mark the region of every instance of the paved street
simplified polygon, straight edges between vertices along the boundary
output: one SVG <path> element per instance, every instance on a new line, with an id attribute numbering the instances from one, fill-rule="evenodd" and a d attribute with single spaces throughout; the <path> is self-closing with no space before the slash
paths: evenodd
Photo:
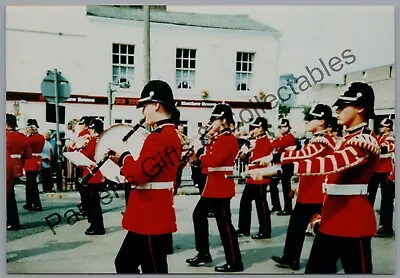
<path id="1" fill-rule="evenodd" d="M 126 233 L 121 227 L 121 213 L 124 209 L 124 196 L 122 191 L 118 191 L 119 199 L 112 192 L 113 199 L 111 203 L 103 206 L 106 235 L 102 236 L 86 236 L 84 232 L 88 226 L 87 221 L 83 220 L 69 226 L 64 216 L 55 229 L 55 236 L 46 223 L 45 217 L 57 211 L 62 217 L 69 208 L 77 211 L 76 205 L 79 201 L 79 194 L 74 192 L 50 195 L 41 194 L 44 212 L 28 212 L 22 208 L 25 197 L 24 185 L 17 185 L 16 190 L 20 220 L 22 227 L 21 231 L 7 231 L 7 265 L 8 273 L 115 273 L 114 260 Z M 209 266 L 197 267 L 190 267 L 185 263 L 185 259 L 195 255 L 192 219 L 192 212 L 200 195 L 190 195 L 198 190 L 192 186 L 179 189 L 179 195 L 175 197 L 175 205 L 178 222 L 178 232 L 174 234 L 174 254 L 168 257 L 170 273 L 215 273 L 213 269 L 215 265 L 224 263 L 224 255 L 217 229 L 215 219 L 211 218 L 209 222 L 211 253 L 214 261 Z M 272 255 L 280 255 L 283 249 L 289 216 L 279 216 L 272 214 L 272 240 L 253 240 L 248 237 L 240 237 L 239 241 L 245 269 L 243 273 L 294 273 L 293 271 L 276 267 L 271 259 Z M 373 252 L 374 274 L 394 274 L 396 269 L 395 258 L 395 238 L 385 239 L 374 238 L 372 244 Z M 301 259 L 301 269 L 295 273 L 304 273 L 304 269 L 310 250 L 313 238 L 307 236 Z M 233 225 L 237 226 L 239 202 L 243 185 L 237 185 L 238 193 L 232 202 Z M 253 208 L 252 227 L 252 233 L 257 232 L 258 222 L 256 217 L 255 208 Z M 380 194 L 379 192 L 376 204 L 380 204 Z M 50 221 L 55 222 L 55 217 Z"/>

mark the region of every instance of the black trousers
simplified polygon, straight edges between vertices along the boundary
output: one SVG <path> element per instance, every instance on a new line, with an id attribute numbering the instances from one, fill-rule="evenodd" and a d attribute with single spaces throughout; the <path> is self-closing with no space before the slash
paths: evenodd
<path id="1" fill-rule="evenodd" d="M 19 226 L 20 225 L 19 218 L 18 209 L 15 194 L 15 190 L 14 188 L 15 184 L 15 180 L 14 180 L 12 188 L 7 192 L 6 208 L 7 210 L 7 226 L 11 225 L 15 226 Z"/>
<path id="2" fill-rule="evenodd" d="M 123 185 L 124 190 L 125 194 L 125 202 L 126 206 L 127 206 L 131 190 L 132 190 L 131 184 L 129 183 L 127 183 Z"/>
<path id="3" fill-rule="evenodd" d="M 381 186 L 382 201 L 381 203 L 380 216 L 379 225 L 388 230 L 388 231 L 392 231 L 393 229 L 393 213 L 394 209 L 395 189 L 395 182 L 393 181 L 389 181 L 383 186 Z"/>
<path id="4" fill-rule="evenodd" d="M 322 204 L 316 204 L 296 203 L 290 218 L 286 237 L 284 251 L 284 255 L 290 259 L 295 260 L 299 262 L 305 238 L 305 234 L 307 227 L 313 216 L 315 213 L 321 214 Z"/>
<path id="5" fill-rule="evenodd" d="M 240 203 L 238 228 L 246 234 L 250 234 L 251 224 L 252 201 L 255 201 L 259 223 L 259 233 L 270 235 L 271 233 L 271 217 L 266 196 L 266 191 L 268 184 L 261 185 L 253 184 L 246 184 L 241 197 Z"/>
<path id="6" fill-rule="evenodd" d="M 284 211 L 291 212 L 292 212 L 292 199 L 290 195 L 291 187 L 291 176 L 283 176 L 280 178 L 275 177 L 271 179 L 270 188 L 272 207 L 278 210 L 282 210 L 279 197 L 279 193 L 277 185 L 279 184 L 279 181 L 281 181 L 284 200 Z"/>
<path id="7" fill-rule="evenodd" d="M 76 187 L 78 190 L 80 194 L 81 199 L 82 209 L 88 216 L 88 220 L 90 223 L 89 213 L 88 213 L 90 209 L 89 192 L 88 186 L 83 186 L 79 181 L 79 179 L 83 177 L 83 168 L 77 167 L 76 170 Z"/>
<path id="8" fill-rule="evenodd" d="M 42 205 L 41 204 L 38 187 L 37 178 L 39 171 L 26 171 L 26 204 L 29 206 L 37 207 L 41 207 Z"/>
<path id="9" fill-rule="evenodd" d="M 195 208 L 193 214 L 193 218 L 196 250 L 200 253 L 209 253 L 209 240 L 208 219 L 207 217 L 209 212 L 214 212 L 225 255 L 226 261 L 229 264 L 242 263 L 242 260 L 236 233 L 231 220 L 231 213 L 230 204 L 231 198 L 209 198 L 201 197 Z"/>
<path id="10" fill-rule="evenodd" d="M 372 274 L 371 237 L 353 238 L 348 238 L 332 236 L 321 233 L 317 233 L 313 243 L 309 259 L 305 270 L 305 274 L 313 273 L 324 274 L 333 274 L 337 272 L 336 264 L 339 258 L 346 274 Z"/>
<path id="11" fill-rule="evenodd" d="M 197 180 L 198 182 L 198 187 L 200 195 L 203 193 L 207 179 L 207 175 L 203 174 L 200 173 Z"/>
<path id="12" fill-rule="evenodd" d="M 42 182 L 43 192 L 49 192 L 53 190 L 53 184 L 52 173 L 51 168 L 44 168 L 43 166 L 42 171 Z"/>
<path id="13" fill-rule="evenodd" d="M 169 249 L 170 239 L 171 234 L 155 235 L 143 235 L 132 232 L 128 232 L 118 253 L 115 260 L 116 273 L 140 273 L 138 268 L 140 265 L 143 273 L 168 273 L 167 254 L 167 250 Z"/>
<path id="14" fill-rule="evenodd" d="M 375 199 L 376 199 L 377 192 L 379 185 L 381 186 L 381 190 L 382 192 L 382 188 L 386 186 L 388 181 L 389 173 L 379 173 L 375 172 L 372 176 L 368 185 L 368 199 L 374 208 Z M 382 201 L 381 204 L 382 206 Z"/>
<path id="15" fill-rule="evenodd" d="M 88 220 L 91 224 L 91 227 L 95 229 L 100 229 L 100 230 L 104 229 L 104 225 L 102 211 L 100 200 L 100 193 L 104 187 L 104 185 L 102 184 L 89 184 L 88 187 L 88 193 L 89 209 L 87 212 Z"/>

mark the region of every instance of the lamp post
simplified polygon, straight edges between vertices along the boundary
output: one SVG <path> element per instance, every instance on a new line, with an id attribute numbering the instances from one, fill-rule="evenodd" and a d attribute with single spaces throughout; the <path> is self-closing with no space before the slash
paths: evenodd
<path id="1" fill-rule="evenodd" d="M 112 123 L 112 108 L 115 100 L 115 96 L 114 93 L 117 92 L 117 88 L 128 89 L 130 88 L 130 82 L 125 78 L 120 78 L 120 82 L 116 83 L 110 82 L 108 84 L 108 109 L 109 117 L 108 115 L 109 123 L 109 127 L 111 127 Z"/>

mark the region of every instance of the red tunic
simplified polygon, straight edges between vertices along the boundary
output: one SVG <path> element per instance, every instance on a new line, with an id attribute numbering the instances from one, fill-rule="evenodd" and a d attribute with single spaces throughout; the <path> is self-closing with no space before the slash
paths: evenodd
<path id="1" fill-rule="evenodd" d="M 13 186 L 13 182 L 15 174 L 14 173 L 13 159 L 11 157 L 10 151 L 6 150 L 6 189 L 8 193 Z"/>
<path id="2" fill-rule="evenodd" d="M 45 143 L 45 139 L 44 136 L 38 133 L 35 133 L 27 137 L 28 141 L 32 151 L 32 157 L 28 159 L 26 159 L 24 165 L 25 171 L 40 171 L 42 168 L 42 151 Z"/>
<path id="3" fill-rule="evenodd" d="M 235 196 L 235 183 L 233 179 L 226 179 L 224 175 L 232 175 L 236 157 L 239 149 L 237 139 L 234 134 L 230 130 L 225 130 L 216 136 L 210 144 L 205 147 L 205 153 L 199 157 L 203 167 L 207 167 L 207 179 L 205 187 L 202 193 L 202 197 L 215 198 L 230 198 Z"/>
<path id="4" fill-rule="evenodd" d="M 282 164 L 291 163 L 297 161 L 301 161 L 305 159 L 309 159 L 315 157 L 323 157 L 334 153 L 335 143 L 333 137 L 326 132 L 324 132 L 317 135 L 313 138 L 310 141 L 306 146 L 303 146 L 301 150 L 293 151 L 287 151 L 282 153 L 281 160 Z M 322 204 L 325 196 L 322 189 L 322 185 L 325 179 L 326 175 L 322 175 L 318 176 L 300 176 L 299 181 L 297 192 L 297 196 L 296 203 L 313 204 Z"/>
<path id="5" fill-rule="evenodd" d="M 279 153 L 285 151 L 286 148 L 297 145 L 296 144 L 296 140 L 294 136 L 291 132 L 290 132 L 280 137 L 276 138 L 271 142 L 273 147 L 275 150 L 275 151 Z"/>
<path id="6" fill-rule="evenodd" d="M 23 160 L 28 159 L 32 157 L 32 151 L 28 140 L 26 136 L 19 132 L 15 131 L 6 131 L 6 148 L 10 154 L 13 159 L 14 173 L 17 178 L 23 175 Z"/>
<path id="7" fill-rule="evenodd" d="M 88 143 L 85 148 L 81 149 L 80 152 L 86 156 L 86 157 L 95 162 L 95 153 L 96 145 L 98 138 L 91 136 Z M 98 171 L 89 179 L 88 184 L 99 184 L 103 182 L 103 176 L 101 172 L 102 171 Z M 89 169 L 85 166 L 83 169 L 83 176 L 87 175 L 89 173 Z"/>
<path id="8" fill-rule="evenodd" d="M 181 142 L 175 130 L 175 125 L 170 121 L 164 120 L 157 123 L 158 127 L 146 137 L 141 151 L 136 161 L 130 154 L 121 156 L 120 163 L 122 164 L 121 173 L 132 185 L 137 185 L 138 187 L 131 191 L 126 210 L 123 217 L 122 224 L 123 228 L 129 231 L 141 234 L 150 235 L 164 234 L 176 232 L 177 228 L 175 210 L 173 204 L 173 184 L 175 180 L 181 156 Z M 144 189 L 153 184 L 160 186 L 170 184 L 170 188 L 158 189 Z"/>
<path id="9" fill-rule="evenodd" d="M 383 153 L 381 152 L 378 169 L 375 171 L 378 173 L 390 173 L 392 170 L 393 166 L 392 162 L 392 158 L 395 154 L 395 141 L 394 137 L 390 135 L 390 133 L 379 136 L 378 137 L 378 142 L 380 147 L 386 147 L 386 151 Z"/>
<path id="10" fill-rule="evenodd" d="M 249 163 L 251 163 L 255 160 L 268 155 L 272 152 L 273 148 L 270 140 L 267 134 L 262 136 L 258 137 L 255 142 L 254 148 L 251 150 L 251 154 L 249 158 Z M 246 183 L 251 184 L 268 184 L 270 183 L 270 179 L 268 178 L 258 181 L 255 180 L 250 178 L 246 178 Z M 264 166 L 254 165 L 249 165 L 249 170 L 258 168 L 262 168 Z"/>
<path id="11" fill-rule="evenodd" d="M 323 157 L 317 157 L 297 162 L 294 162 L 294 173 L 300 175 L 324 175 L 328 173 L 325 188 L 330 187 L 331 193 L 328 192 L 323 203 L 322 216 L 320 227 L 322 233 L 334 236 L 349 237 L 351 238 L 356 237 L 372 236 L 376 234 L 377 230 L 375 215 L 373 208 L 368 200 L 366 193 L 367 186 L 378 163 L 380 150 L 375 133 L 367 127 L 367 123 L 363 123 L 347 130 L 348 134 L 343 139 L 340 145 L 336 146 L 334 154 Z M 332 191 L 342 192 L 339 194 L 333 195 Z M 349 190 L 351 190 L 354 195 L 350 195 Z"/>

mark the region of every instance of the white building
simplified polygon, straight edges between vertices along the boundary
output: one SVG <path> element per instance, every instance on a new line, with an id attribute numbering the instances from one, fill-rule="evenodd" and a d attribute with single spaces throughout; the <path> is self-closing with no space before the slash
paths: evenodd
<path id="1" fill-rule="evenodd" d="M 375 96 L 375 113 L 377 116 L 375 120 L 370 122 L 370 125 L 377 133 L 379 124 L 384 118 L 389 117 L 395 122 L 395 68 L 394 63 L 373 68 L 365 69 L 354 72 L 350 72 L 343 75 L 342 82 L 336 83 L 322 82 L 315 85 L 310 89 L 298 95 L 296 106 L 292 108 L 289 116 L 287 117 L 291 122 L 297 135 L 301 136 L 304 132 L 305 125 L 303 120 L 304 116 L 303 111 L 303 106 L 312 106 L 318 103 L 326 104 L 331 106 L 337 99 L 339 95 L 343 93 L 352 82 L 362 81 L 370 84 L 374 90 Z M 332 108 L 333 114 L 336 108 Z"/>
<path id="2" fill-rule="evenodd" d="M 72 90 L 71 98 L 65 104 L 65 121 L 87 115 L 105 117 L 105 124 L 109 121 L 107 100 L 109 83 L 129 82 L 130 88 L 118 88 L 112 112 L 112 123 L 119 122 L 136 123 L 142 116 L 141 111 L 136 109 L 135 105 L 145 83 L 144 34 L 144 11 L 139 7 L 84 6 L 8 6 L 7 11 L 6 32 L 7 54 L 7 112 L 13 112 L 19 106 L 19 121 L 23 124 L 27 118 L 36 118 L 41 126 L 54 129 L 54 124 L 46 123 L 46 103 L 41 94 L 41 82 L 49 69 L 58 69 L 69 80 Z M 255 102 L 260 91 L 273 95 L 279 86 L 279 78 L 277 70 L 278 62 L 279 32 L 244 15 L 216 15 L 168 12 L 162 8 L 151 11 L 151 79 L 162 79 L 168 82 L 173 89 L 181 114 L 181 120 L 187 123 L 189 137 L 195 136 L 198 130 L 198 126 L 207 122 L 212 108 L 217 102 L 225 101 L 234 107 L 235 118 L 237 122 L 249 121 L 250 117 L 255 118 L 258 113 L 249 109 L 249 99 Z M 277 108 L 260 114 L 267 117 L 274 126 L 277 121 Z M 262 107 L 268 107 L 267 103 L 262 103 Z"/>

